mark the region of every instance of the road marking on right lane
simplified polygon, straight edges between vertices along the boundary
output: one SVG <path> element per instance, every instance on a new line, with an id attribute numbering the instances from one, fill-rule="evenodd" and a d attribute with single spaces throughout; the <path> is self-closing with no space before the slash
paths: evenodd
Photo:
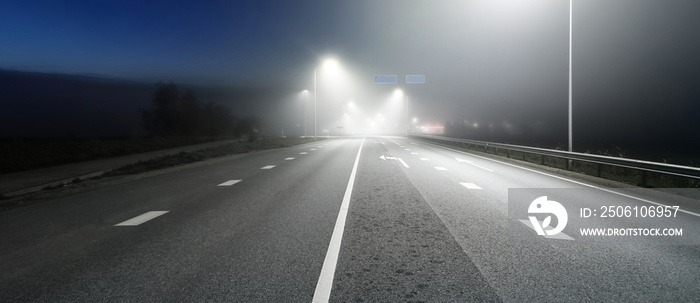
<path id="1" fill-rule="evenodd" d="M 456 161 L 469 164 L 482 169 L 486 170 L 490 172 L 492 172 L 494 171 L 490 169 L 473 163 L 470 161 L 458 158 L 454 158 L 456 159 Z"/>
<path id="2" fill-rule="evenodd" d="M 574 240 L 573 238 L 569 236 L 562 232 L 557 233 L 559 234 L 553 235 L 542 234 L 546 238 L 558 239 L 565 240 Z M 522 223 L 527 226 L 534 231 L 538 231 L 536 229 L 532 224 L 534 224 L 529 220 L 518 220 Z M 537 220 L 538 221 L 540 225 L 544 222 Z"/>
<path id="3" fill-rule="evenodd" d="M 227 181 L 218 185 L 219 186 L 230 186 L 235 184 L 241 181 L 242 180 L 231 180 Z"/>
<path id="4" fill-rule="evenodd" d="M 543 175 L 562 180 L 581 185 L 587 187 L 596 189 L 617 195 L 625 197 L 639 201 L 659 206 L 669 206 L 666 204 L 656 202 L 611 190 L 604 188 L 581 182 L 535 170 L 505 162 L 469 153 L 451 148 L 430 143 L 425 143 L 433 146 L 453 151 L 459 153 L 479 158 L 493 162 L 513 167 L 532 172 Z M 682 209 L 678 209 L 678 211 L 688 214 L 693 216 L 700 217 L 700 214 L 690 211 Z"/>
<path id="5" fill-rule="evenodd" d="M 312 302 L 316 303 L 319 302 L 328 303 L 331 291 L 340 248 L 350 201 L 353 189 L 361 153 L 365 138 L 363 138 L 354 163 L 339 212 L 325 259 L 321 271 L 315 290 Z"/>
<path id="6" fill-rule="evenodd" d="M 169 212 L 170 211 L 150 211 L 143 214 L 115 225 L 116 226 L 136 226 L 155 218 Z"/>
<path id="7" fill-rule="evenodd" d="M 468 189 L 484 189 L 473 183 L 460 182 L 460 184 L 467 188 Z"/>
<path id="8" fill-rule="evenodd" d="M 399 143 L 387 137 L 383 137 L 386 139 L 396 144 L 402 148 L 404 147 Z"/>

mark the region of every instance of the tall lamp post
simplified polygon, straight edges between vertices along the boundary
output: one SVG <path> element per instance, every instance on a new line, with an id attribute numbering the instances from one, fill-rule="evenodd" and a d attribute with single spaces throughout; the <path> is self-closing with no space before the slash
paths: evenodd
<path id="1" fill-rule="evenodd" d="M 573 9 L 572 6 L 573 0 L 570 0 L 570 14 L 569 22 L 570 20 L 569 28 L 569 78 L 568 103 L 569 101 L 568 107 L 569 111 L 568 112 L 568 138 L 569 152 L 573 152 L 572 133 L 572 13 Z M 570 159 L 567 163 L 568 168 L 571 168 L 572 162 Z"/>
<path id="2" fill-rule="evenodd" d="M 306 134 L 307 126 L 307 117 L 306 119 L 307 113 L 308 94 L 308 90 L 304 89 L 306 90 L 303 90 L 304 100 L 304 137 L 306 137 L 307 133 Z"/>
<path id="3" fill-rule="evenodd" d="M 317 122 L 317 110 L 316 106 L 317 100 L 317 85 L 316 81 L 317 77 L 316 75 L 317 71 L 318 68 L 315 68 L 314 71 L 314 140 L 316 140 Z"/>
<path id="4" fill-rule="evenodd" d="M 318 67 L 314 69 L 314 139 L 316 139 L 317 135 L 317 73 Z M 336 68 L 337 63 L 335 60 L 331 59 L 326 59 L 323 63 L 323 67 L 331 68 Z"/>

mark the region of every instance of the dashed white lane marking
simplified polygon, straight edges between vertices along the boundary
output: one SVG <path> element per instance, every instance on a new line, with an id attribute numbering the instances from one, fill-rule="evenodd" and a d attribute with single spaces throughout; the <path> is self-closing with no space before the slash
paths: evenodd
<path id="1" fill-rule="evenodd" d="M 363 138 L 353 167 L 336 222 L 328 249 L 315 290 L 312 302 L 328 302 L 330 297 L 333 281 L 343 235 L 345 223 L 348 211 L 359 161 L 365 138 Z"/>
<path id="2" fill-rule="evenodd" d="M 227 181 L 218 185 L 219 186 L 230 186 L 235 184 L 241 181 L 242 180 L 231 180 Z"/>
<path id="3" fill-rule="evenodd" d="M 309 150 L 314 151 L 317 149 L 313 148 Z"/>
<path id="4" fill-rule="evenodd" d="M 412 149 L 405 148 L 404 150 L 409 151 Z"/>
<path id="5" fill-rule="evenodd" d="M 473 183 L 469 183 L 461 182 L 459 183 L 468 189 L 484 189 Z"/>
<path id="6" fill-rule="evenodd" d="M 400 158 L 397 159 L 407 168 L 409 168 L 409 166 Z"/>
<path id="7" fill-rule="evenodd" d="M 486 170 L 490 172 L 492 172 L 494 171 L 490 169 L 473 163 L 470 161 L 458 158 L 454 158 L 459 162 L 461 162 L 466 163 L 479 168 Z"/>
<path id="8" fill-rule="evenodd" d="M 292 157 L 289 157 L 285 158 L 285 160 L 293 160 L 296 158 Z"/>
<path id="9" fill-rule="evenodd" d="M 308 153 L 306 152 L 300 152 L 300 154 L 304 155 Z"/>
<path id="10" fill-rule="evenodd" d="M 415 152 L 411 152 L 412 155 L 416 155 L 419 153 Z"/>
<path id="11" fill-rule="evenodd" d="M 318 148 L 323 148 L 323 146 L 318 146 Z"/>
<path id="12" fill-rule="evenodd" d="M 420 158 L 420 160 L 425 161 L 429 161 L 429 159 L 427 158 Z"/>
<path id="13" fill-rule="evenodd" d="M 115 225 L 116 226 L 136 226 L 155 218 L 164 214 L 168 212 L 169 211 L 150 211 L 143 214 Z"/>
<path id="14" fill-rule="evenodd" d="M 448 169 L 444 167 L 435 167 L 435 169 L 440 170 L 446 171 Z"/>
<path id="15" fill-rule="evenodd" d="M 275 167 L 277 165 L 268 165 L 261 168 L 262 169 L 271 169 Z"/>

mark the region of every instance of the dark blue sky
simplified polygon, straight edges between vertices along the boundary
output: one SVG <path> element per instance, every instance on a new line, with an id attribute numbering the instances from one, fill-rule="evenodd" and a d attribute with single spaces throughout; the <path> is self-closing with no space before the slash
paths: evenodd
<path id="1" fill-rule="evenodd" d="M 335 99 L 353 99 L 369 108 L 394 88 L 372 86 L 371 77 L 376 74 L 426 74 L 427 84 L 406 89 L 411 97 L 411 114 L 432 121 L 475 122 L 498 125 L 519 120 L 521 129 L 539 130 L 558 137 L 566 136 L 565 122 L 567 109 L 569 0 L 516 1 L 512 0 L 476 1 L 368 1 L 359 1 L 5 1 L 0 4 L 0 69 L 76 74 L 93 74 L 153 83 L 157 81 L 219 85 L 268 87 L 293 93 L 312 86 L 313 71 L 325 56 L 334 55 L 354 75 L 357 90 Z M 680 138 L 686 141 L 697 137 L 692 129 L 699 129 L 700 63 L 700 17 L 700 0 L 575 0 L 573 22 L 573 65 L 574 127 L 579 140 L 614 142 L 620 138 L 653 138 L 666 142 Z M 331 104 L 329 95 L 321 106 L 338 109 L 340 100 Z"/>

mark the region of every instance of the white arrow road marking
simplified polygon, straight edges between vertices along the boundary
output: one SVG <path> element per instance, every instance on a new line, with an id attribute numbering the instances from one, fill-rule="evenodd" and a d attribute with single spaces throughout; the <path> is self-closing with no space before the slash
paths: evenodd
<path id="1" fill-rule="evenodd" d="M 409 166 L 400 158 L 393 157 L 381 155 L 379 158 L 383 160 L 397 160 L 401 162 L 406 168 L 409 168 Z"/>
<path id="2" fill-rule="evenodd" d="M 494 171 L 490 169 L 473 163 L 470 161 L 458 158 L 454 158 L 459 162 L 461 162 L 469 164 L 482 169 L 486 170 L 490 172 L 492 172 Z"/>
<path id="3" fill-rule="evenodd" d="M 271 169 L 275 167 L 277 165 L 268 165 L 261 168 L 262 169 Z"/>
<path id="4" fill-rule="evenodd" d="M 546 238 L 556 239 L 567 240 L 574 240 L 573 238 L 569 236 L 562 232 L 559 233 L 555 235 L 542 235 Z M 535 227 L 534 227 L 530 221 L 531 220 L 519 220 L 520 222 L 524 224 L 530 228 L 534 231 L 536 231 Z M 545 230 L 552 229 L 551 225 L 550 227 L 545 228 Z M 538 221 L 540 225 L 541 225 L 543 221 Z"/>
<path id="5" fill-rule="evenodd" d="M 484 189 L 473 183 L 469 183 L 461 182 L 459 183 L 468 189 Z"/>
<path id="6" fill-rule="evenodd" d="M 141 215 L 125 221 L 115 225 L 116 226 L 136 226 L 155 218 L 164 214 L 168 212 L 169 211 L 150 211 Z"/>
<path id="7" fill-rule="evenodd" d="M 227 181 L 218 185 L 219 186 L 230 186 L 235 184 L 243 180 L 230 180 L 228 181 Z"/>
<path id="8" fill-rule="evenodd" d="M 285 160 L 293 160 L 296 158 L 292 157 L 287 157 L 289 158 L 285 158 Z"/>
<path id="9" fill-rule="evenodd" d="M 448 169 L 444 167 L 435 167 L 435 169 L 440 170 L 446 171 Z"/>

